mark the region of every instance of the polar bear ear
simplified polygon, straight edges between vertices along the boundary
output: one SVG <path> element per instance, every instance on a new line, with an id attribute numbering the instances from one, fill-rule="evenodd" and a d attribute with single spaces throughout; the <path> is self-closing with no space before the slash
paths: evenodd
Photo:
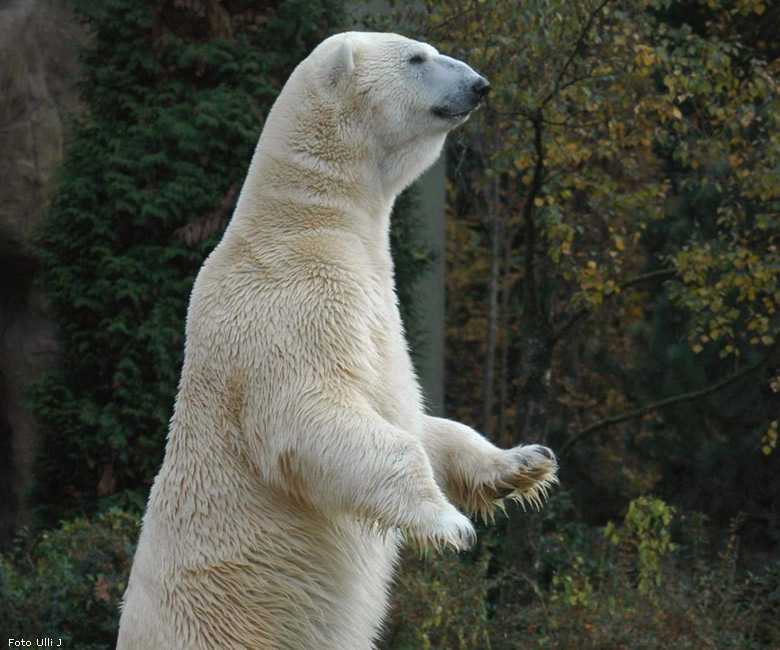
<path id="1" fill-rule="evenodd" d="M 354 70 L 354 43 L 351 37 L 345 37 L 341 42 L 334 52 L 328 55 L 326 67 L 327 73 L 327 77 L 331 83 L 337 84 L 341 81 L 349 78 Z"/>

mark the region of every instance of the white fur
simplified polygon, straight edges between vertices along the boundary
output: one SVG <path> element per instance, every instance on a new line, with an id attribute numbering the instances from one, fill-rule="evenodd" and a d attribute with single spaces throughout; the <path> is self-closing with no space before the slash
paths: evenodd
<path id="1" fill-rule="evenodd" d="M 503 490 L 515 498 L 536 498 L 554 478 L 554 456 L 542 448 L 497 449 L 468 426 L 425 415 L 397 309 L 387 223 L 395 195 L 437 159 L 446 135 L 459 121 L 434 116 L 432 106 L 460 106 L 463 90 L 477 75 L 464 64 L 440 56 L 433 47 L 394 35 L 349 33 L 326 39 L 293 73 L 267 119 L 233 218 L 221 242 L 203 266 L 193 289 L 187 322 L 185 361 L 163 465 L 153 487 L 123 607 L 118 646 L 121 650 L 248 648 L 263 650 L 370 650 L 387 612 L 389 588 L 402 538 L 423 546 L 465 548 L 476 539 L 472 523 L 451 504 L 488 513 Z M 415 52 L 425 56 L 423 64 L 408 61 Z"/>

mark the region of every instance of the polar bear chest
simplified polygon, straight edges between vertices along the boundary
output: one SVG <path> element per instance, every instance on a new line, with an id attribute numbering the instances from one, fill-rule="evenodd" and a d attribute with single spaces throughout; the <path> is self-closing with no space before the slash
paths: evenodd
<path id="1" fill-rule="evenodd" d="M 373 299 L 370 303 L 370 314 L 369 319 L 371 371 L 369 375 L 370 379 L 366 388 L 371 400 L 375 407 L 388 421 L 411 432 L 417 431 L 423 410 L 419 386 L 411 360 L 394 289 L 391 279 L 378 279 L 374 281 Z"/>

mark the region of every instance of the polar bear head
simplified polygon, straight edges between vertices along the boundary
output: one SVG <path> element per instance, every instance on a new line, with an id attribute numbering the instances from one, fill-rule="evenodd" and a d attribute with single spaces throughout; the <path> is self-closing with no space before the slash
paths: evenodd
<path id="1" fill-rule="evenodd" d="M 440 54 L 433 46 L 390 33 L 348 32 L 327 38 L 296 69 L 281 94 L 271 117 L 287 121 L 287 129 L 274 124 L 273 132 L 287 134 L 287 142 L 278 144 L 327 157 L 349 159 L 373 160 L 379 164 L 379 178 L 387 194 L 394 195 L 432 164 L 439 155 L 447 133 L 466 120 L 472 111 L 478 107 L 490 88 L 488 81 L 462 62 Z"/>
<path id="2" fill-rule="evenodd" d="M 480 103 L 490 88 L 489 82 L 464 63 L 440 54 L 433 46 L 390 33 L 371 33 L 349 32 L 334 36 L 324 41 L 310 57 L 310 62 L 317 67 L 325 92 L 336 93 L 341 100 L 360 97 L 359 104 L 381 119 L 381 123 L 372 125 L 393 139 L 411 136 L 407 132 L 411 124 L 419 134 L 446 132 L 467 118 Z"/>

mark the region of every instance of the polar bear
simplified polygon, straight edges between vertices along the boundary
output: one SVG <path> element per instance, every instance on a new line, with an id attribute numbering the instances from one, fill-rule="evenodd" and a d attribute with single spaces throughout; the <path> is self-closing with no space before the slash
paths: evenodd
<path id="1" fill-rule="evenodd" d="M 555 455 L 537 444 L 503 451 L 463 424 L 427 415 L 406 345 L 396 301 L 388 232 L 390 211 L 397 194 L 437 159 L 448 132 L 465 120 L 486 94 L 490 84 L 465 64 L 440 54 L 433 47 L 394 34 L 349 32 L 326 39 L 295 70 L 269 113 L 229 227 L 197 276 L 188 310 L 184 365 L 163 464 L 153 486 L 123 605 L 117 647 L 123 650 L 212 650 L 220 648 L 270 650 L 367 650 L 373 648 L 388 608 L 389 586 L 403 539 L 424 547 L 464 549 L 475 541 L 475 527 L 461 511 L 488 515 L 503 496 L 537 503 L 556 476 Z"/>

